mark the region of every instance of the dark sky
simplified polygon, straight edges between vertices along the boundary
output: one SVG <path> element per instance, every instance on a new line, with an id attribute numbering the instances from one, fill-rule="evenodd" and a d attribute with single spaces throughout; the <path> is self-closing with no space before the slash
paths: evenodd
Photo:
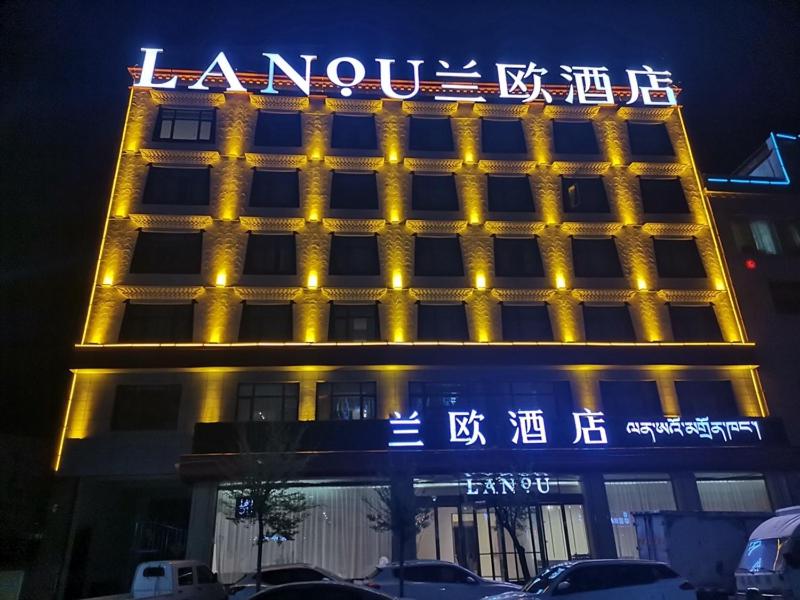
<path id="1" fill-rule="evenodd" d="M 496 61 L 537 62 L 556 72 L 559 64 L 607 65 L 619 77 L 626 67 L 646 64 L 671 70 L 684 91 L 681 98 L 700 168 L 707 173 L 731 170 L 773 130 L 800 132 L 800 3 L 793 1 L 697 0 L 648 2 L 627 0 L 425 1 L 273 0 L 243 2 L 161 1 L 48 2 L 6 0 L 0 4 L 0 128 L 1 157 L 0 318 L 2 381 L 0 392 L 0 431 L 52 436 L 62 415 L 72 343 L 79 339 L 124 115 L 129 80 L 125 66 L 141 61 L 141 46 L 164 47 L 163 66 L 203 69 L 221 48 L 237 69 L 263 71 L 262 51 L 276 51 L 293 58 L 302 53 L 318 54 L 323 65 L 334 56 L 351 55 L 370 63 L 374 57 L 449 59 L 454 63 L 470 57 L 487 66 Z"/>

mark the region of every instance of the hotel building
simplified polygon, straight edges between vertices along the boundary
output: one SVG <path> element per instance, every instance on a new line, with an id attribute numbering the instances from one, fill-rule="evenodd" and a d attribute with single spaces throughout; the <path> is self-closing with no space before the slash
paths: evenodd
<path id="1" fill-rule="evenodd" d="M 225 582 L 254 567 L 254 527 L 232 520 L 242 438 L 257 453 L 277 420 L 303 434 L 296 450 L 308 458 L 297 482 L 314 504 L 295 541 L 265 546 L 265 562 L 310 562 L 351 577 L 366 575 L 381 556 L 392 556 L 392 535 L 371 530 L 364 501 L 385 485 L 433 511 L 409 554 L 457 562 L 490 578 L 520 578 L 520 558 L 507 534 L 497 528 L 493 506 L 508 502 L 527 506 L 527 522 L 520 534 L 531 573 L 572 557 L 635 557 L 637 540 L 630 513 L 645 510 L 766 511 L 798 501 L 788 482 L 799 461 L 762 391 L 756 345 L 748 337 L 679 107 L 502 103 L 487 85 L 488 102 L 435 102 L 425 91 L 414 101 L 381 99 L 368 79 L 346 99 L 316 79 L 310 96 L 260 94 L 264 75 L 239 73 L 247 92 L 225 92 L 221 78 L 208 92 L 132 87 L 83 336 L 76 348 L 72 381 L 58 453 L 53 538 L 62 566 L 51 583 L 58 596 L 79 597 L 125 589 L 133 564 L 150 557 L 185 557 L 206 560 Z M 200 72 L 180 71 L 181 82 L 198 79 Z M 156 71 L 158 82 L 174 73 Z"/>

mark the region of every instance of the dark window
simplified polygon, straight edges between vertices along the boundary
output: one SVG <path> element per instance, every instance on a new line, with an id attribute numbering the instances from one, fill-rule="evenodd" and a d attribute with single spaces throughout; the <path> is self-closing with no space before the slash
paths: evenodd
<path id="1" fill-rule="evenodd" d="M 270 275 L 296 275 L 296 249 L 295 236 L 291 234 L 249 234 L 248 239 L 243 274 Z"/>
<path id="2" fill-rule="evenodd" d="M 686 199 L 683 187 L 679 178 L 660 179 L 639 178 L 644 212 L 654 214 L 685 214 L 690 212 Z"/>
<path id="3" fill-rule="evenodd" d="M 181 393 L 181 385 L 117 385 L 111 421 L 111 430 L 118 431 L 175 430 L 177 427 Z"/>
<path id="4" fill-rule="evenodd" d="M 663 415 L 656 381 L 600 381 L 600 389 L 604 414 L 614 417 L 623 418 L 651 418 Z"/>
<path id="5" fill-rule="evenodd" d="M 415 275 L 422 276 L 463 276 L 464 272 L 459 237 L 424 237 L 416 236 L 415 241 Z"/>
<path id="6" fill-rule="evenodd" d="M 377 142 L 374 115 L 348 115 L 334 114 L 333 118 L 331 147 L 342 149 L 364 149 L 368 150 L 377 149 Z"/>
<path id="7" fill-rule="evenodd" d="M 674 150 L 664 123 L 640 123 L 628 122 L 628 129 L 631 153 L 635 156 L 643 155 L 646 156 L 674 156 Z"/>
<path id="8" fill-rule="evenodd" d="M 215 111 L 211 109 L 179 109 L 160 107 L 154 137 L 155 141 L 206 142 L 212 142 L 214 138 L 214 131 Z"/>
<path id="9" fill-rule="evenodd" d="M 724 380 L 722 381 L 676 381 L 675 385 L 682 417 L 736 418 L 739 414 L 731 381 Z"/>
<path id="10" fill-rule="evenodd" d="M 238 338 L 240 342 L 284 342 L 293 340 L 293 307 L 291 303 L 281 304 L 253 304 L 245 302 L 243 305 Z"/>
<path id="11" fill-rule="evenodd" d="M 512 119 L 500 120 L 483 118 L 481 121 L 481 136 L 482 152 L 490 154 L 498 153 L 507 154 L 526 154 L 527 150 L 521 121 L 517 119 Z"/>
<path id="12" fill-rule="evenodd" d="M 261 571 L 261 581 L 269 585 L 274 586 L 290 583 L 312 581 L 322 581 L 327 579 L 326 575 L 313 569 L 309 568 L 288 567 L 279 569 L 271 568 L 267 571 Z"/>
<path id="13" fill-rule="evenodd" d="M 413 173 L 412 178 L 412 210 L 421 210 L 454 211 L 459 210 L 459 205 L 454 174 L 437 175 Z"/>
<path id="14" fill-rule="evenodd" d="M 380 275 L 379 265 L 377 236 L 355 236 L 333 235 L 331 241 L 329 274 L 334 275 Z"/>
<path id="15" fill-rule="evenodd" d="M 209 191 L 210 171 L 209 167 L 197 168 L 185 168 L 165 167 L 150 165 L 148 171 L 142 202 L 144 204 L 177 205 L 209 205 Z"/>
<path id="16" fill-rule="evenodd" d="M 444 305 L 428 304 L 418 304 L 418 327 L 417 338 L 421 341 L 469 341 L 469 336 L 465 308 L 463 304 Z"/>
<path id="17" fill-rule="evenodd" d="M 284 208 L 299 208 L 299 174 L 297 170 L 284 171 L 254 170 L 249 203 L 253 207 Z"/>
<path id="18" fill-rule="evenodd" d="M 330 203 L 331 209 L 378 209 L 378 198 L 376 176 L 374 172 L 350 173 L 333 171 L 332 176 Z"/>
<path id="19" fill-rule="evenodd" d="M 330 383 L 317 383 L 317 395 L 316 416 L 317 420 L 354 420 L 373 419 L 376 415 L 376 382 L 330 382 Z"/>
<path id="20" fill-rule="evenodd" d="M 501 309 L 502 317 L 503 341 L 553 341 L 553 334 L 547 305 L 513 305 L 503 304 Z"/>
<path id="21" fill-rule="evenodd" d="M 611 211 L 602 177 L 586 177 L 580 178 L 562 177 L 562 202 L 563 210 L 567 213 L 603 213 Z"/>
<path id="22" fill-rule="evenodd" d="M 439 118 L 410 116 L 409 149 L 413 151 L 427 151 L 450 152 L 454 150 L 453 138 L 450 119 L 449 117 Z"/>
<path id="23" fill-rule="evenodd" d="M 374 341 L 380 339 L 380 333 L 378 309 L 377 303 L 366 305 L 351 305 L 332 303 L 330 308 L 329 329 L 329 341 Z"/>
<path id="24" fill-rule="evenodd" d="M 445 413 L 450 410 L 469 410 L 473 409 L 481 411 L 487 406 L 488 390 L 484 384 L 473 382 L 413 382 L 408 383 L 409 399 L 409 409 L 425 415 L 437 415 L 446 418 Z"/>
<path id="25" fill-rule="evenodd" d="M 130 272 L 136 274 L 144 273 L 163 274 L 200 274 L 202 253 L 202 232 L 182 233 L 152 232 L 139 231 L 130 267 Z"/>
<path id="26" fill-rule="evenodd" d="M 119 335 L 119 342 L 191 342 L 193 337 L 193 318 L 194 304 L 135 304 L 127 303 L 125 309 Z"/>
<path id="27" fill-rule="evenodd" d="M 499 277 L 544 277 L 544 269 L 537 238 L 506 238 L 494 237 L 494 265 L 495 275 Z"/>
<path id="28" fill-rule="evenodd" d="M 781 314 L 796 314 L 800 313 L 800 282 L 794 281 L 771 281 L 769 285 L 772 301 L 776 311 Z"/>
<path id="29" fill-rule="evenodd" d="M 298 420 L 299 392 L 299 383 L 240 383 L 237 392 L 237 421 L 264 421 L 277 422 Z"/>
<path id="30" fill-rule="evenodd" d="M 271 147 L 302 147 L 302 137 L 301 116 L 300 112 L 286 113 L 259 111 L 257 121 L 255 133 L 255 145 Z"/>
<path id="31" fill-rule="evenodd" d="M 709 305 L 701 306 L 683 306 L 670 304 L 669 310 L 674 340 L 684 342 L 718 342 L 723 341 L 722 335 L 713 306 Z"/>
<path id="32" fill-rule="evenodd" d="M 553 121 L 554 146 L 555 154 L 595 155 L 599 154 L 599 148 L 593 125 L 591 121 Z"/>
<path id="33" fill-rule="evenodd" d="M 614 238 L 600 238 L 596 239 L 586 238 L 572 238 L 572 247 L 575 277 L 622 277 L 623 274 Z"/>
<path id="34" fill-rule="evenodd" d="M 215 583 L 216 580 L 211 570 L 207 567 L 203 565 L 196 566 L 197 584 L 208 584 Z"/>
<path id="35" fill-rule="evenodd" d="M 542 410 L 546 420 L 552 420 L 557 423 L 560 418 L 572 418 L 573 400 L 569 381 L 546 381 L 542 382 L 514 382 L 500 386 L 502 396 L 500 404 L 511 410 Z M 497 383 L 492 382 L 493 387 L 497 387 Z"/>
<path id="36" fill-rule="evenodd" d="M 193 571 L 192 567 L 180 567 L 177 569 L 178 585 L 181 586 L 188 586 L 193 584 Z"/>
<path id="37" fill-rule="evenodd" d="M 766 219 L 752 219 L 750 220 L 733 220 L 732 225 L 734 238 L 740 251 L 748 254 L 757 253 L 767 255 L 776 255 L 781 253 L 783 242 L 786 238 L 780 235 L 776 224 Z"/>
<path id="38" fill-rule="evenodd" d="M 566 576 L 565 580 L 570 583 L 567 593 L 567 595 L 582 593 L 589 593 L 598 590 L 610 589 L 627 585 L 615 568 L 611 565 L 598 565 L 596 566 L 586 566 L 577 568 Z"/>
<path id="39" fill-rule="evenodd" d="M 628 306 L 609 306 L 583 305 L 584 326 L 586 341 L 592 342 L 607 341 L 615 341 L 634 342 L 636 338 Z"/>
<path id="40" fill-rule="evenodd" d="M 487 175 L 488 191 L 488 203 L 489 211 L 506 212 L 535 212 L 535 207 L 530 182 L 528 176 L 507 176 Z"/>
<path id="41" fill-rule="evenodd" d="M 469 573 L 456 567 L 444 565 L 422 565 L 405 567 L 405 578 L 407 581 L 418 582 L 462 584 L 467 583 L 470 577 Z M 400 569 L 393 569 L 396 577 Z"/>
<path id="42" fill-rule="evenodd" d="M 706 274 L 696 243 L 694 239 L 663 239 L 655 238 L 654 243 L 655 254 L 658 276 L 666 278 L 705 278 Z"/>
<path id="43" fill-rule="evenodd" d="M 800 254 L 800 220 L 778 223 L 780 242 L 783 252 L 790 255 L 796 255 Z"/>

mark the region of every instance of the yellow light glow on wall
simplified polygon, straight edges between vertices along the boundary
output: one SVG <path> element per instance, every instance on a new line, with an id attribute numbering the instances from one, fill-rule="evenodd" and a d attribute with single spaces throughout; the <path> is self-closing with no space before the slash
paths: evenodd
<path id="1" fill-rule="evenodd" d="M 313 290 L 318 289 L 318 276 L 317 271 L 313 270 L 308 273 L 307 282 L 307 288 Z"/>
<path id="2" fill-rule="evenodd" d="M 215 280 L 215 285 L 218 287 L 225 287 L 227 284 L 227 277 L 226 273 L 223 271 L 218 273 L 217 274 Z"/>
<path id="3" fill-rule="evenodd" d="M 396 149 L 391 149 L 388 154 L 388 162 L 391 164 L 397 164 L 399 161 L 399 157 L 398 153 Z"/>
<path id="4" fill-rule="evenodd" d="M 393 341 L 397 343 L 401 343 L 405 341 L 405 338 L 403 329 L 399 327 L 398 327 L 394 329 Z"/>
<path id="5" fill-rule="evenodd" d="M 309 155 L 310 160 L 315 162 L 323 160 L 322 159 L 322 153 L 321 149 L 317 148 L 313 148 L 315 149 L 312 149 Z"/>
<path id="6" fill-rule="evenodd" d="M 481 290 L 485 290 L 487 286 L 485 274 L 481 273 L 477 273 L 475 279 L 475 285 L 476 289 Z"/>
<path id="7" fill-rule="evenodd" d="M 208 423 L 217 422 L 221 420 L 222 414 L 222 408 L 224 397 L 224 373 L 219 371 L 207 372 L 198 418 L 199 422 Z"/>
<path id="8" fill-rule="evenodd" d="M 488 332 L 484 330 L 480 330 L 478 334 L 478 341 L 482 343 L 488 343 L 489 341 L 489 336 Z"/>
<path id="9" fill-rule="evenodd" d="M 563 274 L 561 273 L 557 273 L 555 277 L 555 284 L 557 289 L 561 290 L 566 289 L 566 280 Z"/>
<path id="10" fill-rule="evenodd" d="M 113 273 L 109 272 L 104 273 L 102 284 L 104 286 L 109 286 L 113 285 L 114 281 Z"/>
<path id="11" fill-rule="evenodd" d="M 464 163 L 468 165 L 473 165 L 475 162 L 475 156 L 473 151 L 471 150 L 467 150 L 464 155 Z"/>
<path id="12" fill-rule="evenodd" d="M 313 208 L 309 210 L 308 217 L 308 221 L 311 222 L 318 222 L 319 220 L 319 212 L 314 208 Z"/>
<path id="13" fill-rule="evenodd" d="M 715 289 L 719 291 L 723 291 L 725 290 L 725 286 L 724 282 L 721 278 L 717 278 L 716 280 L 715 278 Z"/>
<path id="14" fill-rule="evenodd" d="M 640 278 L 637 278 L 637 286 L 638 290 L 643 291 L 647 290 L 648 288 L 646 280 L 642 277 L 638 277 Z"/>
<path id="15" fill-rule="evenodd" d="M 316 340 L 316 333 L 313 327 L 309 326 L 306 330 L 305 335 L 305 342 L 310 343 L 314 343 Z"/>
<path id="16" fill-rule="evenodd" d="M 478 225 L 480 222 L 480 216 L 477 211 L 471 211 L 469 217 L 469 223 L 472 225 Z"/>
<path id="17" fill-rule="evenodd" d="M 393 224 L 398 224 L 400 221 L 399 211 L 395 208 L 394 208 L 390 210 L 390 222 Z"/>
<path id="18" fill-rule="evenodd" d="M 403 279 L 401 271 L 394 271 L 392 278 L 392 285 L 393 289 L 397 290 L 401 290 L 403 287 Z"/>

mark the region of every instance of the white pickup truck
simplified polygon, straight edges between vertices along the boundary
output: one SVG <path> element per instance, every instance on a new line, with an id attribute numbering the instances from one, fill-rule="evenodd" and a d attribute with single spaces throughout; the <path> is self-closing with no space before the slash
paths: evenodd
<path id="1" fill-rule="evenodd" d="M 166 560 L 141 563 L 137 566 L 129 594 L 98 597 L 90 600 L 140 600 L 157 597 L 161 600 L 227 600 L 227 593 L 222 584 L 218 582 L 217 577 L 205 564 L 193 560 L 171 561 Z"/>

